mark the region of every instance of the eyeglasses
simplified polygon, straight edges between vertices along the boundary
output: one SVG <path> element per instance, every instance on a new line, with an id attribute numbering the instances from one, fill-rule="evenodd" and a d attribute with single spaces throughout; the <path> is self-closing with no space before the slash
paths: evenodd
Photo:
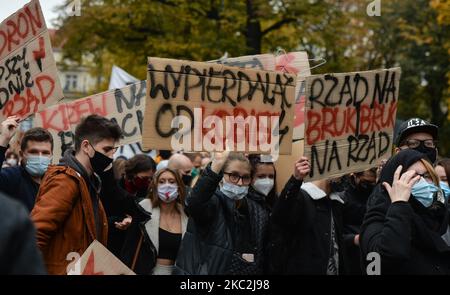
<path id="1" fill-rule="evenodd" d="M 224 174 L 228 175 L 229 179 L 231 183 L 236 184 L 242 179 L 242 184 L 245 185 L 246 185 L 250 184 L 251 180 L 251 176 L 249 175 L 240 176 L 239 174 L 235 173 L 224 172 Z"/>
<path id="2" fill-rule="evenodd" d="M 416 176 L 420 176 L 426 180 L 431 180 L 432 182 L 432 178 L 431 176 L 428 172 L 421 174 L 420 174 L 416 172 Z"/>
<path id="3" fill-rule="evenodd" d="M 419 147 L 419 146 L 422 142 L 424 146 L 430 148 L 435 148 L 437 144 L 437 141 L 432 139 L 423 140 L 413 139 L 409 139 L 409 140 L 404 141 L 402 145 L 406 145 L 410 148 L 413 149 Z"/>

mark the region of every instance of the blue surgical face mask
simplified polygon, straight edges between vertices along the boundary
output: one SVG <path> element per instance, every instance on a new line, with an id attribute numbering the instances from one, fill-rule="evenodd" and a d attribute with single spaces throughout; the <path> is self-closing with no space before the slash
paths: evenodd
<path id="1" fill-rule="evenodd" d="M 239 200 L 246 196 L 248 193 L 248 186 L 240 186 L 224 181 L 222 186 L 220 189 L 223 194 L 229 198 L 233 200 Z"/>
<path id="2" fill-rule="evenodd" d="M 439 189 L 437 186 L 432 183 L 428 183 L 422 176 L 421 178 L 412 188 L 411 195 L 417 200 L 425 207 L 427 207 L 427 208 L 431 206 L 433 202 L 434 195 Z"/>
<path id="3" fill-rule="evenodd" d="M 448 200 L 450 196 L 450 189 L 449 185 L 448 185 L 445 183 L 441 181 L 440 184 L 441 189 L 443 190 L 444 196 L 446 201 L 448 201 Z"/>
<path id="4" fill-rule="evenodd" d="M 51 161 L 51 158 L 44 156 L 27 156 L 26 159 L 26 163 L 25 168 L 26 170 L 31 176 L 36 177 L 42 177 L 46 171 Z"/>

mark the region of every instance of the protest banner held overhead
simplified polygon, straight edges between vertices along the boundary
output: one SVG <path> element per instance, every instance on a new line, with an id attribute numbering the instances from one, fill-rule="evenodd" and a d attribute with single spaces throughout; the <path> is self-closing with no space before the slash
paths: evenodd
<path id="1" fill-rule="evenodd" d="M 318 75 L 314 75 L 306 78 L 307 89 L 305 115 L 305 154 L 310 160 L 311 164 L 310 179 L 332 178 L 353 172 L 365 170 L 376 165 L 379 158 L 390 156 L 398 101 L 400 68 L 361 72 Z"/>
<path id="2" fill-rule="evenodd" d="M 311 75 L 310 67 L 307 52 L 301 51 L 297 52 L 281 53 L 277 55 L 271 54 L 252 55 L 228 58 L 214 61 L 225 65 L 243 68 L 275 71 L 297 75 L 295 101 L 295 107 L 293 131 L 293 141 L 295 141 L 303 139 L 304 133 L 304 116 L 305 94 L 305 77 Z"/>
<path id="3" fill-rule="evenodd" d="M 122 145 L 139 142 L 141 139 L 141 128 L 143 120 L 143 113 L 145 104 L 145 81 L 141 81 L 125 87 L 108 91 L 66 103 L 55 105 L 37 113 L 34 120 L 34 127 L 42 127 L 46 129 L 53 135 L 54 141 L 54 152 L 53 161 L 58 162 L 60 157 L 67 148 L 73 145 L 75 128 L 82 118 L 92 114 L 97 114 L 116 121 L 123 130 L 124 137 L 121 142 Z"/>
<path id="4" fill-rule="evenodd" d="M 58 76 L 49 35 L 39 1 L 33 0 L 1 23 L 0 28 L 0 120 L 2 121 L 9 116 L 17 115 L 23 118 L 54 104 L 59 100 L 63 98 L 63 94 Z"/>
<path id="5" fill-rule="evenodd" d="M 238 68 L 208 63 L 156 58 L 150 57 L 148 61 L 147 100 L 143 128 L 143 148 L 166 149 L 192 151 L 219 151 L 228 148 L 238 151 L 289 154 L 291 150 L 292 140 L 296 76 L 290 74 Z"/>

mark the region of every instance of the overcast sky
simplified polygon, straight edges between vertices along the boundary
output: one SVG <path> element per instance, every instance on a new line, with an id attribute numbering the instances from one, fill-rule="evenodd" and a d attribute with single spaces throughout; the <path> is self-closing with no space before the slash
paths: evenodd
<path id="1" fill-rule="evenodd" d="M 26 4 L 30 2 L 29 0 L 0 0 L 0 23 L 9 16 L 21 8 Z M 54 27 L 51 22 L 58 16 L 54 11 L 55 6 L 63 4 L 65 0 L 40 0 L 40 2 L 47 25 L 50 28 Z"/>

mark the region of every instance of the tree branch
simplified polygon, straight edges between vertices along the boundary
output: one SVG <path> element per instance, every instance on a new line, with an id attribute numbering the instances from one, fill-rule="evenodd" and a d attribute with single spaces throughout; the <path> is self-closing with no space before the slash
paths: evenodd
<path id="1" fill-rule="evenodd" d="M 261 32 L 262 36 L 263 36 L 272 31 L 278 29 L 284 25 L 296 21 L 296 19 L 294 18 L 288 18 L 281 20 L 277 22 Z"/>

